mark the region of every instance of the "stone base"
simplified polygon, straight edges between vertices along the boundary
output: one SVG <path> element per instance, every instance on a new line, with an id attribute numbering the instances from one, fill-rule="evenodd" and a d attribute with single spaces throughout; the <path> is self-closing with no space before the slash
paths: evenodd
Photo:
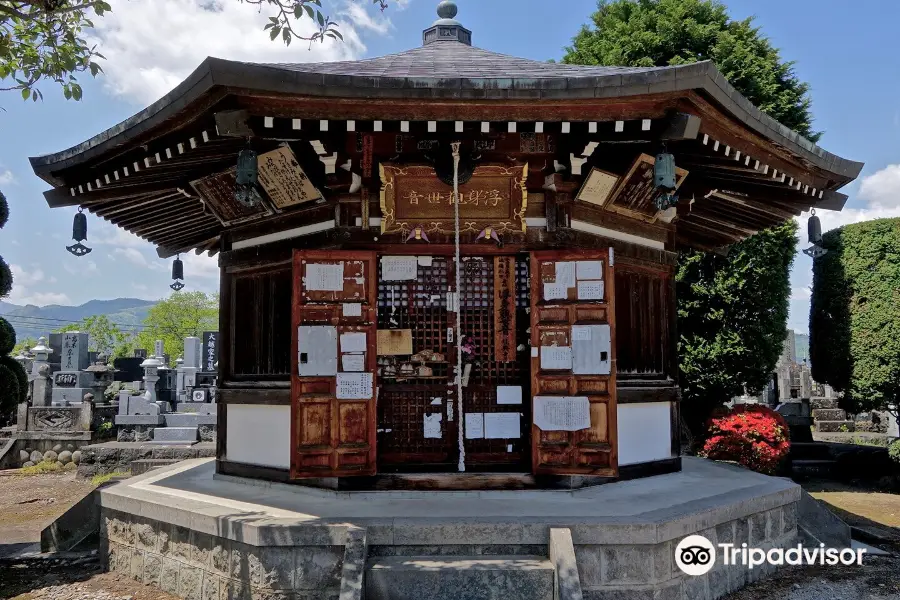
<path id="1" fill-rule="evenodd" d="M 175 459 L 180 461 L 205 457 L 215 457 L 215 444 L 201 443 L 190 446 L 168 447 L 157 444 L 138 443 L 108 442 L 100 444 L 88 445 L 82 448 L 81 460 L 78 469 L 78 476 L 82 478 L 91 478 L 96 475 L 130 472 L 133 461 L 149 459 Z"/>
<path id="2" fill-rule="evenodd" d="M 157 424 L 151 425 L 142 425 L 138 424 L 132 425 L 119 425 L 117 420 L 118 429 L 117 436 L 117 442 L 147 442 L 153 439 L 153 432 L 158 426 Z"/>
<path id="3" fill-rule="evenodd" d="M 382 598 L 364 587 L 382 581 L 389 566 L 416 564 L 422 569 L 403 568 L 404 590 L 431 590 L 422 599 L 466 598 L 493 576 L 503 580 L 509 589 L 522 590 L 522 578 L 535 577 L 529 598 L 551 600 L 555 594 L 541 587 L 549 556 L 553 565 L 566 564 L 565 549 L 550 550 L 551 529 L 571 532 L 555 539 L 568 539 L 575 573 L 557 574 L 557 580 L 566 579 L 569 593 L 576 584 L 583 598 L 660 598 L 713 600 L 769 574 L 772 569 L 717 564 L 706 576 L 686 577 L 674 564 L 674 548 L 686 535 L 701 534 L 713 542 L 768 548 L 796 545 L 799 487 L 788 480 L 763 476 L 732 466 L 686 457 L 682 472 L 573 491 L 337 492 L 214 475 L 214 460 L 197 460 L 155 470 L 100 491 L 102 517 L 101 536 L 109 568 L 186 599 L 245 598 L 337 599 L 342 589 L 355 590 L 340 598 Z M 421 587 L 431 568 L 453 574 L 458 586 Z M 396 585 L 386 598 L 401 598 Z M 498 560 L 510 563 L 497 575 Z M 472 564 L 472 569 L 461 569 L 459 563 Z"/>

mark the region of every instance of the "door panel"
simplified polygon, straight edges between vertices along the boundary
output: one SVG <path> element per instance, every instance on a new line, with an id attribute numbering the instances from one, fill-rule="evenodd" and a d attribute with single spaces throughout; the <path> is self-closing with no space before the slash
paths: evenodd
<path id="1" fill-rule="evenodd" d="M 617 477 L 616 384 L 614 302 L 615 293 L 611 251 L 535 251 L 531 257 L 531 291 L 532 393 L 534 397 L 588 398 L 589 427 L 578 431 L 546 431 L 532 425 L 532 465 L 534 474 L 584 474 Z M 545 359 L 560 352 L 556 350 L 548 352 L 544 347 L 570 348 L 571 361 L 549 362 Z M 602 297 L 598 292 L 598 283 L 603 282 Z"/>
<path id="2" fill-rule="evenodd" d="M 374 351 L 376 335 L 376 307 L 375 302 L 376 266 L 374 253 L 352 251 L 294 251 L 293 336 L 291 392 L 292 397 L 291 478 L 358 476 L 374 475 L 376 471 L 376 355 Z M 372 390 L 368 397 L 355 399 L 337 399 L 337 373 L 343 372 L 341 334 L 364 333 L 367 344 L 363 359 L 364 371 L 373 374 Z"/>

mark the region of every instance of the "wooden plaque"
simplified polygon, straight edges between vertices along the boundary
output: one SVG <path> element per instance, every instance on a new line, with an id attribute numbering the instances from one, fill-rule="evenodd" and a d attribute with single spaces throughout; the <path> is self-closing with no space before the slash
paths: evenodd
<path id="1" fill-rule="evenodd" d="M 453 188 L 439 180 L 432 166 L 399 166 L 384 164 L 380 167 L 382 182 L 381 200 L 383 233 L 407 233 L 420 224 L 429 233 L 451 233 L 455 230 L 454 221 Z M 513 167 L 486 165 L 477 167 L 471 179 L 465 184 L 459 186 L 460 207 L 460 233 L 477 233 L 491 226 L 499 233 L 521 233 L 525 231 L 525 212 L 527 205 L 527 190 L 525 184 L 528 169 L 527 165 Z"/>
<path id="2" fill-rule="evenodd" d="M 655 222 L 659 212 L 655 204 L 655 200 L 660 193 L 654 186 L 653 173 L 655 157 L 645 154 L 640 154 L 625 176 L 621 178 L 604 207 L 607 210 L 649 222 Z M 676 167 L 676 190 L 682 183 L 689 173 L 684 169 Z"/>
<path id="3" fill-rule="evenodd" d="M 318 200 L 322 197 L 321 192 L 311 183 L 289 146 L 285 145 L 277 149 L 263 154 L 258 157 L 258 168 L 259 184 L 269 197 L 276 208 L 285 209 L 307 202 Z"/>

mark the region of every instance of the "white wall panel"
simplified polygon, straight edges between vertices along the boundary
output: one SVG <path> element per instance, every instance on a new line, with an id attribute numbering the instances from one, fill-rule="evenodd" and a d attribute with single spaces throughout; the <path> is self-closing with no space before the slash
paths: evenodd
<path id="1" fill-rule="evenodd" d="M 617 408 L 619 454 L 619 466 L 653 461 L 671 458 L 671 403 L 664 402 L 638 403 L 620 404 Z"/>
<path id="2" fill-rule="evenodd" d="M 290 468 L 290 438 L 291 406 L 246 405 L 230 404 L 227 407 L 227 437 L 226 458 L 230 461 L 254 465 L 286 469 Z"/>

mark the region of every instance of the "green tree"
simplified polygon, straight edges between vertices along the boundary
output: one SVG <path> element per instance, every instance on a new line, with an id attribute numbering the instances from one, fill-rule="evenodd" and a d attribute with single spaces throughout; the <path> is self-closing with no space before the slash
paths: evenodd
<path id="1" fill-rule="evenodd" d="M 842 407 L 852 413 L 873 410 L 888 410 L 899 417 L 900 393 L 900 218 L 877 220 L 848 225 L 824 234 L 822 244 L 829 252 L 814 261 L 810 321 L 810 351 L 813 378 L 843 392 Z"/>
<path id="2" fill-rule="evenodd" d="M 130 356 L 130 344 L 132 336 L 124 332 L 105 315 L 97 315 L 84 318 L 80 323 L 66 325 L 55 332 L 60 333 L 73 331 L 86 332 L 89 336 L 89 350 L 107 355 L 110 361 L 115 358 Z"/>
<path id="3" fill-rule="evenodd" d="M 162 340 L 164 344 L 164 352 L 173 357 L 179 356 L 183 353 L 185 337 L 201 337 L 204 331 L 217 331 L 219 322 L 218 310 L 219 302 L 218 294 L 206 294 L 202 292 L 175 292 L 168 298 L 161 301 L 149 309 L 148 314 L 143 323 L 143 329 L 137 336 L 135 341 L 136 347 L 141 347 L 152 353 L 156 340 Z"/>
<path id="4" fill-rule="evenodd" d="M 790 268 L 794 251 L 796 225 L 789 223 L 757 235 L 730 248 L 726 257 L 711 253 L 686 251 L 681 254 L 677 278 L 680 382 L 683 390 L 682 412 L 689 427 L 699 432 L 711 409 L 743 391 L 758 392 L 774 367 L 785 337 Z M 813 132 L 808 85 L 797 79 L 791 62 L 782 61 L 779 52 L 750 20 L 730 20 L 725 5 L 715 0 L 600 0 L 591 25 L 584 26 L 564 55 L 563 63 L 618 66 L 664 66 L 711 60 L 736 89 L 767 114 L 815 142 L 821 134 Z"/>
<path id="5" fill-rule="evenodd" d="M 16 345 L 16 334 L 14 328 L 7 320 L 0 318 L 0 426 L 9 423 L 16 410 L 17 405 L 25 400 L 27 396 L 27 375 L 21 365 L 10 356 Z M 4 298 L 10 293 L 13 283 L 13 277 L 11 271 L 5 261 L 0 256 L 0 298 Z M 9 215 L 8 203 L 4 195 L 0 191 L 0 229 L 6 225 Z"/>
<path id="6" fill-rule="evenodd" d="M 676 285 L 679 337 L 678 350 L 683 398 L 682 409 L 686 422 L 696 428 L 703 423 L 715 407 L 746 390 L 756 393 L 766 385 L 782 350 L 785 337 L 790 292 L 789 273 L 796 252 L 797 226 L 793 220 L 762 232 L 730 247 L 727 256 L 688 250 L 680 253 Z"/>
<path id="7" fill-rule="evenodd" d="M 39 100 L 43 95 L 37 84 L 48 81 L 58 83 L 67 99 L 80 100 L 83 92 L 76 76 L 86 71 L 96 77 L 103 69 L 96 60 L 104 58 L 95 46 L 90 45 L 82 35 L 84 30 L 94 27 L 92 18 L 101 17 L 112 9 L 107 2 L 98 0 L 0 0 L 0 91 L 19 91 L 24 99 Z M 278 37 L 288 46 L 293 39 L 322 42 L 329 38 L 339 40 L 343 39 L 336 23 L 323 13 L 321 0 L 237 0 L 243 3 L 255 5 L 274 13 L 265 28 L 273 41 Z M 294 30 L 293 21 L 310 19 L 317 28 L 311 35 L 303 35 Z M 388 0 L 371 0 L 383 10 L 387 7 Z"/>
<path id="8" fill-rule="evenodd" d="M 32 337 L 27 337 L 23 339 L 19 339 L 10 354 L 17 355 L 23 353 L 29 350 L 33 347 L 37 345 L 37 340 Z"/>
<path id="9" fill-rule="evenodd" d="M 778 51 L 753 23 L 753 18 L 737 21 L 729 19 L 725 5 L 715 0 L 599 0 L 597 12 L 592 15 L 593 27 L 585 25 L 576 36 L 563 59 L 564 63 L 591 65 L 630 66 L 659 66 L 685 64 L 710 59 L 734 87 L 763 112 L 813 141 L 817 141 L 821 134 L 813 132 L 808 85 L 797 78 L 791 62 L 782 60 Z"/>

